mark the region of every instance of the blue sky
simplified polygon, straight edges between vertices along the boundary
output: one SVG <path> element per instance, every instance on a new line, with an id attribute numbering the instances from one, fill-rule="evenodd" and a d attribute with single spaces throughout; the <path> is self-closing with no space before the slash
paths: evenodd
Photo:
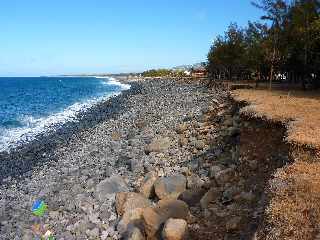
<path id="1" fill-rule="evenodd" d="M 236 22 L 241 26 L 245 25 L 248 20 L 258 20 L 261 13 L 250 4 L 250 0 L 195 0 L 191 1 L 173 0 L 121 0 L 115 1 L 107 0 L 0 0 L 0 76 L 21 76 L 71 73 L 118 72 L 125 72 L 140 71 L 152 68 L 168 67 L 204 61 L 211 43 L 215 36 L 224 32 L 230 22 Z"/>

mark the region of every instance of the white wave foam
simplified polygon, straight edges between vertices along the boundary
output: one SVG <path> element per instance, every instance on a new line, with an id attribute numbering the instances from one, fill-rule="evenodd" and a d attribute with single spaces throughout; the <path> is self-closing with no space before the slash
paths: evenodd
<path id="1" fill-rule="evenodd" d="M 115 85 L 119 86 L 124 90 L 126 90 L 130 89 L 131 86 L 129 84 L 125 84 L 120 82 L 115 78 L 111 77 L 107 77 L 95 76 L 95 78 L 105 79 L 108 80 L 103 83 L 110 85 Z"/>
<path id="2" fill-rule="evenodd" d="M 61 126 L 67 122 L 74 122 L 78 121 L 77 116 L 81 113 L 85 112 L 92 107 L 102 101 L 108 100 L 109 98 L 120 94 L 120 92 L 113 92 L 115 93 L 108 94 L 104 96 L 90 99 L 84 102 L 78 102 L 68 107 L 64 110 L 55 114 L 42 118 L 35 118 L 32 116 L 26 116 L 19 120 L 24 123 L 25 127 L 13 128 L 7 130 L 3 129 L 0 129 L 1 134 L 0 143 L 0 151 L 9 151 L 24 143 L 28 142 L 35 139 L 39 134 L 47 134 L 50 130 L 54 130 Z M 117 85 L 121 86 L 122 90 L 130 89 L 130 85 L 120 83 L 113 79 L 107 78 L 111 80 L 104 82 L 104 84 Z"/>

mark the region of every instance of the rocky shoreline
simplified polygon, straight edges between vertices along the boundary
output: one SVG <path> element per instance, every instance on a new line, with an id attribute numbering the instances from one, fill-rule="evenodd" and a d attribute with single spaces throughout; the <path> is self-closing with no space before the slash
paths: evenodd
<path id="1" fill-rule="evenodd" d="M 239 111 L 243 104 L 231 99 L 228 91 L 216 86 L 211 88 L 199 81 L 172 80 L 149 80 L 133 82 L 130 89 L 117 96 L 99 104 L 82 116 L 79 122 L 71 124 L 50 135 L 44 136 L 10 154 L 0 153 L 1 164 L 0 193 L 0 239 L 34 239 L 35 234 L 39 236 L 49 231 L 58 239 L 70 240 L 75 239 L 126 239 L 130 240 L 159 239 L 171 240 L 194 239 L 222 239 L 227 240 L 250 239 L 267 239 L 273 228 L 268 223 L 266 213 L 270 204 L 270 185 L 283 186 L 273 182 L 273 173 L 290 161 L 288 146 L 283 140 L 286 130 L 285 126 L 253 118 L 248 118 Z M 35 200 L 42 200 L 48 206 L 45 216 L 38 217 L 32 214 L 31 207 Z"/>
<path id="2" fill-rule="evenodd" d="M 32 239 L 34 232 L 48 230 L 52 231 L 57 239 L 117 239 L 125 235 L 131 239 L 140 232 L 143 240 L 146 233 L 145 229 L 133 228 L 134 231 L 128 231 L 120 212 L 116 210 L 116 201 L 119 206 L 118 192 L 138 192 L 141 187 L 142 196 L 151 198 L 153 184 L 145 183 L 145 176 L 149 179 L 158 179 L 156 197 L 146 201 L 150 207 L 158 204 L 159 197 L 165 199 L 172 196 L 176 197 L 187 188 L 194 188 L 206 183 L 210 183 L 209 169 L 199 167 L 199 157 L 210 149 L 210 142 L 217 134 L 214 125 L 205 125 L 207 113 L 224 108 L 227 93 L 221 90 L 209 90 L 199 82 L 188 83 L 169 80 L 134 82 L 132 89 L 98 106 L 75 126 L 70 127 L 74 131 L 66 131 L 63 138 L 52 137 L 45 141 L 40 141 L 31 148 L 20 149 L 13 157 L 5 156 L 2 171 L 5 176 L 0 187 L 0 222 L 1 226 L 0 239 Z M 48 207 L 48 213 L 40 219 L 31 214 L 31 205 L 37 199 L 44 200 Z M 162 204 L 167 208 L 175 204 L 184 211 L 186 203 L 176 199 L 177 202 Z M 5 170 L 6 165 L 12 159 L 18 161 Z M 191 174 L 196 169 L 200 170 L 197 175 Z M 167 228 L 177 223 L 170 221 Z M 218 148 L 211 154 L 219 154 Z M 14 166 L 18 166 L 20 171 L 15 171 Z M 185 225 L 182 219 L 179 224 Z"/>

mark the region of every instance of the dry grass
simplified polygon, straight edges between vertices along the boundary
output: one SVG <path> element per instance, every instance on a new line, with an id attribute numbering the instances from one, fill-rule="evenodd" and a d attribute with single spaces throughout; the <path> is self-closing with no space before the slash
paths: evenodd
<path id="1" fill-rule="evenodd" d="M 281 121 L 288 124 L 288 133 L 287 140 L 292 143 L 320 150 L 320 113 L 319 109 L 320 105 L 320 92 L 288 92 L 278 91 L 256 90 L 251 90 L 243 89 L 241 90 L 235 90 L 232 94 L 237 101 L 244 101 L 249 103 L 250 105 L 242 109 L 243 113 L 276 121 Z"/>
<path id="2" fill-rule="evenodd" d="M 268 206 L 267 213 L 268 220 L 271 225 L 272 229 L 269 233 L 267 239 L 279 239 L 290 240 L 315 239 L 320 229 L 319 221 L 320 217 L 320 163 L 308 163 L 299 161 L 278 170 L 270 184 L 271 191 L 272 193 L 270 205 Z"/>
<path id="3" fill-rule="evenodd" d="M 243 90 L 237 90 L 232 93 L 233 97 L 236 101 L 250 103 L 241 110 L 244 115 L 265 119 L 272 122 L 282 122 L 286 124 L 287 128 L 287 135 L 286 140 L 291 146 L 291 155 L 294 161 L 291 165 L 278 169 L 274 177 L 270 182 L 270 202 L 267 208 L 266 215 L 267 225 L 265 230 L 267 233 L 264 238 L 270 240 L 278 239 L 291 240 L 305 240 L 320 239 L 320 153 L 320 92 L 293 92 L 258 90 Z"/>

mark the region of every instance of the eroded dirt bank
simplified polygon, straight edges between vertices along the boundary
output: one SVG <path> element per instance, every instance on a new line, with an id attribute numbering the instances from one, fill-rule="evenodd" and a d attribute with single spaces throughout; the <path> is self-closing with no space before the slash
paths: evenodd
<path id="1" fill-rule="evenodd" d="M 230 108 L 229 113 L 225 114 L 219 134 L 220 136 L 213 145 L 218 145 L 223 147 L 223 153 L 219 157 L 210 162 L 212 171 L 220 167 L 234 170 L 232 177 L 224 179 L 226 181 L 219 181 L 219 175 L 215 175 L 215 180 L 212 186 L 218 193 L 202 211 L 195 214 L 200 220 L 197 224 L 195 229 L 191 231 L 191 239 L 251 239 L 257 236 L 257 232 L 261 227 L 265 217 L 265 210 L 269 203 L 269 199 L 267 194 L 269 181 L 276 169 L 283 166 L 289 162 L 289 146 L 283 141 L 286 133 L 286 128 L 280 123 L 272 123 L 257 119 L 252 119 L 239 114 L 240 105 L 230 100 L 229 104 Z"/>

